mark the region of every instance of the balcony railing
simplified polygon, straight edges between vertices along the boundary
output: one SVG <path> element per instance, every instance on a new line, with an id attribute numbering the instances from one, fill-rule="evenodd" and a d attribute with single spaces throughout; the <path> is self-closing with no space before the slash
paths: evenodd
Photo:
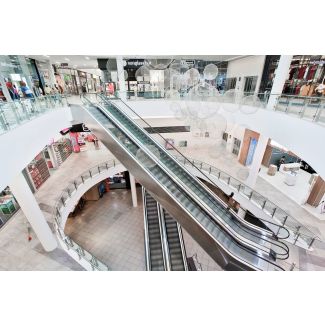
<path id="1" fill-rule="evenodd" d="M 83 259 L 83 261 L 89 265 L 92 270 L 105 271 L 109 270 L 108 266 L 102 262 L 92 254 L 86 250 L 64 233 L 64 229 L 63 218 L 64 210 L 68 202 L 76 193 L 79 187 L 85 185 L 94 177 L 98 175 L 112 167 L 114 167 L 119 163 L 115 160 L 111 160 L 92 167 L 78 176 L 71 182 L 67 186 L 62 192 L 58 198 L 55 205 L 54 212 L 55 229 L 58 236 L 60 240 L 63 244 L 67 250 L 73 250 L 78 256 L 79 260 Z"/>
<path id="2" fill-rule="evenodd" d="M 293 244 L 297 244 L 298 241 L 305 243 L 304 247 L 310 249 L 316 241 L 321 239 L 309 229 L 303 225 L 288 213 L 268 199 L 259 193 L 249 187 L 240 181 L 221 170 L 211 165 L 195 159 L 190 159 L 192 163 L 198 168 L 206 172 L 207 174 L 215 176 L 218 180 L 228 186 L 232 190 L 238 193 L 245 198 L 250 201 L 275 221 L 289 230 L 291 239 Z M 177 160 L 186 166 L 186 160 L 176 155 Z"/>
<path id="3" fill-rule="evenodd" d="M 0 102 L 0 135 L 16 127 L 21 124 L 26 122 L 39 116 L 54 109 L 60 108 L 68 106 L 66 98 L 59 94 L 53 95 L 43 96 L 32 98 L 26 98 L 9 102 Z"/>

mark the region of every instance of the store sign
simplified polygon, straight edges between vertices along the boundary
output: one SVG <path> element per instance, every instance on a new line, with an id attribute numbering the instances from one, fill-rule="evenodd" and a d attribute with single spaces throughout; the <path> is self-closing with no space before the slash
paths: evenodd
<path id="1" fill-rule="evenodd" d="M 185 60 L 186 64 L 190 66 L 194 66 L 195 62 L 194 60 Z"/>
<path id="2" fill-rule="evenodd" d="M 60 66 L 63 67 L 68 67 L 68 63 L 61 63 Z"/>
<path id="3" fill-rule="evenodd" d="M 128 59 L 130 60 L 126 60 L 126 64 L 125 66 L 126 70 L 128 68 L 137 68 L 144 65 L 145 64 L 145 60 L 143 59 Z"/>
<path id="4" fill-rule="evenodd" d="M 325 61 L 323 60 L 319 60 L 321 61 L 311 61 L 310 64 L 320 65 L 324 65 Z"/>

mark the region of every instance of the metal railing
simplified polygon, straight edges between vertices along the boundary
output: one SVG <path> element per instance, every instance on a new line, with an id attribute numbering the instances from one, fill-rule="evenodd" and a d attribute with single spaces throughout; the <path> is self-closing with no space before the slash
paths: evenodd
<path id="1" fill-rule="evenodd" d="M 0 135 L 12 129 L 25 122 L 35 118 L 51 110 L 68 106 L 67 101 L 65 97 L 59 94 L 44 96 L 30 98 L 24 98 L 24 99 L 7 102 L 0 102 Z"/>
<path id="2" fill-rule="evenodd" d="M 300 118 L 304 118 L 317 123 L 324 124 L 325 122 L 325 97 L 311 97 L 303 96 L 285 95 L 281 95 L 277 97 L 277 101 L 275 106 L 275 110 L 278 111 L 285 112 L 283 113 L 294 115 Z"/>
<path id="3" fill-rule="evenodd" d="M 280 225 L 288 229 L 294 236 L 294 244 L 296 244 L 299 239 L 305 242 L 308 248 L 311 248 L 317 238 L 319 240 L 321 239 L 309 229 L 298 221 L 284 210 L 262 195 L 235 178 L 221 170 L 209 164 L 195 159 L 191 159 L 191 163 L 208 174 L 217 177 L 219 181 L 227 185 L 230 189 L 235 191 L 250 201 L 268 215 Z M 186 166 L 187 161 L 183 157 L 175 156 L 177 160 Z"/>
<path id="4" fill-rule="evenodd" d="M 55 229 L 57 234 L 59 238 L 64 244 L 68 250 L 72 250 L 78 254 L 79 260 L 83 259 L 85 261 L 91 265 L 92 270 L 106 271 L 110 268 L 102 262 L 92 254 L 83 248 L 77 243 L 64 233 L 64 226 L 62 218 L 62 212 L 65 207 L 70 199 L 75 195 L 79 187 L 85 184 L 94 177 L 98 175 L 112 167 L 115 167 L 119 162 L 113 159 L 92 167 L 78 176 L 71 182 L 68 185 L 62 192 L 59 196 L 56 202 L 53 215 L 55 222 Z"/>

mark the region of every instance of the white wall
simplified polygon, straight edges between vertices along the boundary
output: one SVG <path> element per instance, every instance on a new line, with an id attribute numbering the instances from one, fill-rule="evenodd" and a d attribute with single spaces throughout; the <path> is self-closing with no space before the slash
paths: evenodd
<path id="1" fill-rule="evenodd" d="M 12 179 L 27 166 L 42 149 L 48 144 L 50 140 L 58 135 L 60 130 L 70 126 L 71 113 L 69 108 L 65 107 L 52 110 L 5 133 L 0 136 L 0 150 L 1 154 L 0 163 L 0 190 L 2 190 L 11 183 Z"/>
<path id="2" fill-rule="evenodd" d="M 322 150 L 321 144 L 325 136 L 325 127 L 312 122 L 282 113 L 271 110 L 259 109 L 255 114 L 244 114 L 237 109 L 236 113 L 231 113 L 235 104 L 222 104 L 221 114 L 227 119 L 227 123 L 239 124 L 243 128 L 248 128 L 274 140 L 287 148 L 309 163 L 320 175 L 321 177 L 325 178 L 325 150 Z M 162 118 L 170 118 L 174 116 L 171 106 L 172 101 L 164 100 L 141 100 L 137 101 L 128 101 L 128 104 L 141 116 L 145 118 L 159 117 Z M 218 102 L 215 107 L 218 109 Z"/>
<path id="3" fill-rule="evenodd" d="M 244 88 L 244 77 L 249 76 L 258 76 L 255 92 L 258 92 L 260 84 L 264 66 L 265 60 L 265 55 L 255 55 L 253 56 L 249 56 L 230 61 L 228 64 L 227 73 L 227 78 L 237 77 L 236 90 L 242 91 Z M 239 81 L 239 77 L 242 79 Z"/>

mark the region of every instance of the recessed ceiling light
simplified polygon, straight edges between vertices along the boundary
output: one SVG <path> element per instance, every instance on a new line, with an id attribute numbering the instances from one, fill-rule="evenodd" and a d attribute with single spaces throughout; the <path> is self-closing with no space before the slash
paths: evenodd
<path id="1" fill-rule="evenodd" d="M 87 55 L 85 58 L 86 60 L 90 60 L 90 59 Z"/>
<path id="2" fill-rule="evenodd" d="M 42 55 L 45 57 L 49 58 L 51 56 L 47 55 Z"/>
<path id="3" fill-rule="evenodd" d="M 69 58 L 65 58 L 66 61 L 70 61 L 70 59 Z"/>

